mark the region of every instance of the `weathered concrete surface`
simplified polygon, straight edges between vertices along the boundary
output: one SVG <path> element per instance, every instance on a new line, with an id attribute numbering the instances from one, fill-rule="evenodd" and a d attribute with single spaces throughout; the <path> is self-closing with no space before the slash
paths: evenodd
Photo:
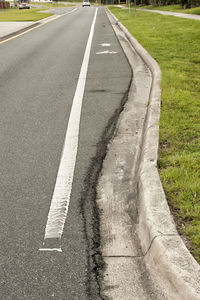
<path id="1" fill-rule="evenodd" d="M 109 299 L 116 300 L 150 300 L 165 300 L 166 298 L 163 293 L 156 289 L 156 281 L 153 281 L 148 272 L 143 261 L 143 258 L 135 257 L 104 257 L 107 267 L 104 278 L 104 283 L 107 288 L 104 293 Z"/>
<path id="2" fill-rule="evenodd" d="M 34 22 L 0 22 L 0 38 L 1 38 L 8 35 L 13 34 L 13 33 L 25 28 L 26 28 L 36 23 Z"/>
<path id="3" fill-rule="evenodd" d="M 108 265 L 105 274 L 105 295 L 115 299 L 129 299 L 129 294 L 134 295 L 138 294 L 140 299 L 181 299 L 200 299 L 200 267 L 186 248 L 182 240 L 178 234 L 167 204 L 157 168 L 157 161 L 161 88 L 160 90 L 161 73 L 158 65 L 145 50 L 130 34 L 116 18 L 112 25 L 116 30 L 117 24 L 124 33 L 136 51 L 151 71 L 152 77 L 152 83 L 150 93 L 143 103 L 149 104 L 147 110 L 143 105 L 143 114 L 137 114 L 136 107 L 140 106 L 137 95 L 138 88 L 136 82 L 134 91 L 130 90 L 129 99 L 121 116 L 115 136 L 110 146 L 104 165 L 99 187 L 98 202 L 101 212 L 102 252 Z M 144 273 L 139 269 L 137 273 L 131 272 L 131 264 L 135 263 L 135 258 L 125 264 L 121 260 L 129 257 L 133 258 L 144 255 L 143 266 L 149 280 L 137 281 L 137 276 L 143 277 Z M 128 113 L 128 106 L 131 112 L 131 105 L 138 118 Z M 126 39 L 120 33 L 119 38 L 121 42 Z M 146 82 L 146 77 L 144 72 L 141 82 Z M 138 74 L 133 68 L 135 82 Z M 144 127 L 138 130 L 136 124 Z M 140 244 L 137 238 L 137 232 L 140 239 Z M 156 281 L 161 289 L 155 286 Z M 140 66 L 146 67 L 140 61 Z M 137 163 L 139 163 L 139 168 L 137 173 Z M 125 50 L 128 47 L 122 44 Z M 165 296 L 161 291 L 165 291 Z M 131 104 L 131 96 L 133 96 Z"/>
<path id="4" fill-rule="evenodd" d="M 138 217 L 137 190 L 137 179 L 135 175 L 138 167 L 139 156 L 140 156 L 144 125 L 152 78 L 149 70 L 128 42 L 124 35 L 115 24 L 112 24 L 133 69 L 133 81 L 130 90 L 128 100 L 120 117 L 113 140 L 110 144 L 104 164 L 98 188 L 98 204 L 101 214 L 100 228 L 102 239 L 102 244 L 101 248 L 103 257 L 107 265 L 104 275 L 102 291 L 105 297 L 109 299 L 121 300 L 144 299 L 166 299 L 165 294 L 161 291 L 145 266 L 144 259 L 137 233 Z"/>

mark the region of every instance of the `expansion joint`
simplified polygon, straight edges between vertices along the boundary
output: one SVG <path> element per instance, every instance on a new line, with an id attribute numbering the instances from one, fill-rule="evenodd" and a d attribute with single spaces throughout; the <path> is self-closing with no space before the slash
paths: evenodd
<path id="1" fill-rule="evenodd" d="M 149 247 L 146 252 L 143 256 L 145 257 L 148 253 L 150 250 L 155 239 L 162 236 L 163 237 L 167 237 L 178 236 L 178 234 L 162 234 L 161 232 L 161 234 L 154 236 L 153 239 L 152 239 L 150 244 Z"/>

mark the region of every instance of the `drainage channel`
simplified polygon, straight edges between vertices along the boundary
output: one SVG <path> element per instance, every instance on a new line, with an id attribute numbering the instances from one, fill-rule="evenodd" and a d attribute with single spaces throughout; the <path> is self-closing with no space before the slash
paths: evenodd
<path id="1" fill-rule="evenodd" d="M 138 217 L 137 188 L 137 180 L 136 175 L 142 141 L 142 135 L 148 103 L 152 80 L 150 71 L 129 43 L 124 35 L 118 28 L 111 18 L 110 21 L 115 31 L 133 70 L 133 81 L 129 93 L 128 99 L 118 121 L 113 139 L 108 146 L 108 151 L 103 164 L 103 167 L 97 190 L 97 203 L 100 213 L 100 220 L 101 252 L 105 265 L 103 275 L 101 282 L 101 293 L 103 299 L 128 300 L 167 299 L 166 295 L 159 288 L 156 281 L 148 271 L 144 262 L 144 257 L 141 250 L 137 232 Z"/>

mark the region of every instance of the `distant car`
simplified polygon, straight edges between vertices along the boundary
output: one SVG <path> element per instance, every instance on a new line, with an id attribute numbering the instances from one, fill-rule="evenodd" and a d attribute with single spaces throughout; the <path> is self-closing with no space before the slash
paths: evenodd
<path id="1" fill-rule="evenodd" d="M 89 0 L 84 0 L 82 4 L 83 8 L 85 6 L 90 6 L 90 4 Z"/>
<path id="2" fill-rule="evenodd" d="M 23 0 L 25 1 L 21 0 L 19 2 L 19 9 L 30 9 L 30 5 L 29 1 Z"/>

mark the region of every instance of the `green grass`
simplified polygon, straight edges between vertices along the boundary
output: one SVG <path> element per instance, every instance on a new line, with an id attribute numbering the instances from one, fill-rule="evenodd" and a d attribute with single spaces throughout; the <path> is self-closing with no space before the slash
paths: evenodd
<path id="1" fill-rule="evenodd" d="M 40 9 L 33 9 L 35 8 L 27 9 L 21 9 L 23 10 L 15 9 L 14 8 L 12 9 L 4 10 L 4 11 L 0 13 L 0 22 L 20 21 L 37 21 L 39 20 L 47 17 L 52 15 L 54 14 L 42 12 L 42 10 Z"/>
<path id="2" fill-rule="evenodd" d="M 1 10 L 0 15 L 0 22 L 20 21 L 37 21 L 39 20 L 47 17 L 53 15 L 52 13 L 45 12 L 45 10 L 57 7 L 70 7 L 74 5 L 69 5 L 53 3 L 43 3 L 31 2 L 31 8 L 29 9 L 24 9 L 20 10 L 17 8 L 13 8 L 5 10 Z M 35 6 L 39 6 L 39 8 L 34 8 Z"/>
<path id="3" fill-rule="evenodd" d="M 181 5 L 173 5 L 163 6 L 159 6 L 155 7 L 155 6 L 150 5 L 148 6 L 143 6 L 139 8 L 143 9 L 142 8 L 158 10 L 165 11 L 177 12 L 189 14 L 195 14 L 199 15 L 200 13 L 200 7 L 198 7 L 187 9 L 182 9 Z"/>
<path id="4" fill-rule="evenodd" d="M 31 5 L 37 6 L 41 6 L 47 8 L 63 7 L 71 7 L 75 5 L 71 4 L 59 3 L 53 2 L 53 3 L 37 2 L 31 1 Z"/>
<path id="5" fill-rule="evenodd" d="M 189 242 L 189 248 L 198 262 L 200 262 L 200 54 L 200 22 L 196 21 L 138 11 L 136 18 L 132 10 L 130 16 L 128 11 L 113 7 L 111 10 L 117 17 L 128 29 L 132 34 L 156 60 L 160 65 L 162 72 L 162 100 L 160 124 L 160 144 L 158 165 L 161 179 L 169 205 L 176 221 L 178 230 L 183 236 L 186 236 Z"/>

